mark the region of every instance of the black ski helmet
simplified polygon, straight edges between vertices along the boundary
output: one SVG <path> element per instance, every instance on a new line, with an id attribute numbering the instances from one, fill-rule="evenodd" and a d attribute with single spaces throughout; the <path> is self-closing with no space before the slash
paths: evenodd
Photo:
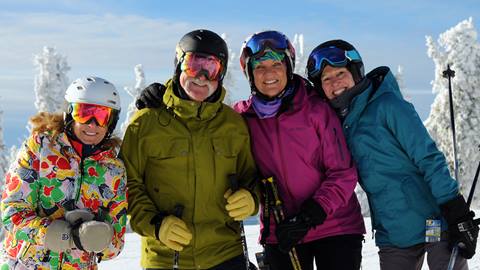
<path id="1" fill-rule="evenodd" d="M 347 60 L 346 68 L 350 71 L 355 82 L 355 83 L 359 83 L 363 79 L 365 75 L 364 69 L 364 65 L 360 55 L 353 45 L 343 40 L 338 39 L 336 40 L 331 40 L 323 43 L 319 45 L 314 49 L 312 51 L 308 59 L 307 66 L 307 70 L 308 78 L 317 88 L 321 89 L 321 84 L 319 79 L 325 67 L 325 63 L 321 66 L 320 70 L 313 70 L 316 68 L 313 62 L 314 60 L 312 56 L 314 52 L 322 48 L 334 47 L 346 51 L 354 51 L 358 57 L 355 61 Z M 316 76 L 312 76 L 311 74 L 316 74 Z"/>
<path id="2" fill-rule="evenodd" d="M 185 53 L 190 52 L 194 52 L 203 53 L 215 56 L 221 60 L 222 64 L 222 71 L 218 81 L 222 81 L 225 75 L 227 69 L 228 61 L 228 50 L 227 45 L 224 39 L 217 34 L 211 31 L 203 29 L 199 29 L 190 32 L 184 35 L 176 45 L 176 51 L 174 63 L 175 65 L 175 77 L 178 79 L 181 72 L 180 69 L 180 65 L 183 60 Z"/>

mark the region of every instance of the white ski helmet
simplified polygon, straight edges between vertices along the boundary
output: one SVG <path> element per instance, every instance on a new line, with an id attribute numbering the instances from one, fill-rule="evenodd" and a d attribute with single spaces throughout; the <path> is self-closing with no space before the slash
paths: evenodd
<path id="1" fill-rule="evenodd" d="M 109 107 L 116 110 L 120 111 L 121 107 L 120 102 L 120 97 L 114 85 L 106 80 L 98 77 L 86 77 L 82 78 L 79 78 L 72 82 L 66 91 L 65 98 L 67 102 L 72 103 L 85 103 L 99 105 Z"/>

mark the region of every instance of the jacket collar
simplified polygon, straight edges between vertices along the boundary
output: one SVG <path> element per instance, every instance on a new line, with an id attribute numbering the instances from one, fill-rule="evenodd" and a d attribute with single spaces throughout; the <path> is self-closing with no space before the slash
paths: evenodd
<path id="1" fill-rule="evenodd" d="M 82 157 L 82 148 L 81 143 L 70 139 L 65 132 L 60 133 L 56 140 L 60 146 L 60 150 L 62 153 L 62 155 L 69 156 L 73 155 L 78 156 L 78 159 Z M 103 158 L 116 158 L 116 152 L 114 148 L 105 150 L 99 149 L 89 155 L 90 156 L 83 157 L 85 159 L 90 158 L 90 157 L 96 160 L 99 160 Z"/>
<path id="2" fill-rule="evenodd" d="M 375 69 L 366 75 L 371 81 L 367 89 L 352 99 L 350 106 L 350 111 L 347 115 L 345 119 L 345 124 L 350 126 L 357 121 L 360 116 L 369 104 L 384 94 L 389 92 L 401 97 L 401 93 L 398 85 L 394 76 L 388 67 L 381 66 Z"/>
<path id="3" fill-rule="evenodd" d="M 311 94 L 316 94 L 311 87 L 307 81 L 302 77 L 294 73 L 294 77 L 292 82 L 294 85 L 294 89 L 291 97 L 288 97 L 284 100 L 279 112 L 276 117 L 280 117 L 284 113 L 294 112 L 300 110 Z M 234 105 L 234 109 L 246 117 L 257 117 L 252 105 L 252 95 L 248 100 L 240 101 Z"/>
<path id="4" fill-rule="evenodd" d="M 172 109 L 174 114 L 179 117 L 183 119 L 187 119 L 194 118 L 198 120 L 209 120 L 215 117 L 215 116 L 222 106 L 222 102 L 226 94 L 226 90 L 222 86 L 221 90 L 222 92 L 220 97 L 217 101 L 213 102 L 200 102 L 188 100 L 183 99 L 177 96 L 174 92 L 174 87 L 176 87 L 171 78 L 165 85 L 166 87 L 166 91 L 163 97 L 163 101 L 168 109 Z"/>

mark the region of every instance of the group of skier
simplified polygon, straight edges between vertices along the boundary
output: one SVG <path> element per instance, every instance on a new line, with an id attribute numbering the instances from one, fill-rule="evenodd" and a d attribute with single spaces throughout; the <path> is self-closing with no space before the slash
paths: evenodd
<path id="1" fill-rule="evenodd" d="M 232 108 L 222 103 L 226 93 L 223 83 L 229 59 L 227 45 L 220 36 L 210 30 L 195 30 L 184 35 L 176 46 L 174 75 L 165 84 L 153 83 L 144 90 L 136 103 L 138 109 L 127 129 L 117 158 L 115 153 L 117 140 L 111 136 L 118 120 L 120 105 L 118 93 L 111 83 L 96 76 L 75 80 L 66 92 L 67 108 L 63 114 L 41 113 L 31 119 L 34 129 L 7 173 L 1 204 L 2 220 L 7 230 L 3 269 L 96 269 L 98 262 L 116 257 L 123 247 L 127 212 L 133 230 L 141 236 L 141 265 L 143 269 L 256 269 L 248 260 L 241 222 L 260 211 L 260 242 L 264 248 L 259 265 L 262 269 L 317 269 L 360 269 L 365 228 L 359 203 L 354 191 L 358 181 L 367 194 L 381 270 L 421 269 L 425 256 L 430 269 L 447 269 L 453 248 L 460 252 L 453 269 L 468 269 L 467 262 L 475 253 L 479 228 L 455 181 L 450 175 L 444 155 L 438 150 L 412 105 L 403 99 L 396 81 L 388 67 L 379 67 L 366 74 L 360 53 L 348 41 L 330 40 L 319 45 L 308 56 L 306 79 L 295 73 L 295 49 L 287 37 L 277 30 L 254 33 L 243 42 L 240 58 L 241 67 L 250 85 L 251 95 L 248 100 L 238 102 Z"/>

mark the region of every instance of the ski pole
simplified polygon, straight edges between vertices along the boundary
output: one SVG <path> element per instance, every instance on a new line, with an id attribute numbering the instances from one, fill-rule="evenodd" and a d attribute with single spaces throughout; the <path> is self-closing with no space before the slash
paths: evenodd
<path id="1" fill-rule="evenodd" d="M 479 175 L 480 169 L 480 161 L 479 164 L 477 167 L 477 169 L 472 184 L 469 195 L 467 202 L 467 205 L 470 206 L 473 199 L 474 192 L 475 190 Z"/>
<path id="2" fill-rule="evenodd" d="M 480 161 L 479 164 L 477 167 L 477 169 L 473 180 L 469 195 L 467 202 L 467 205 L 470 206 L 473 199 L 474 192 L 477 184 L 480 172 Z M 480 225 L 480 218 L 479 218 L 475 220 L 473 222 L 474 225 Z"/>
<path id="3" fill-rule="evenodd" d="M 242 246 L 243 250 L 244 260 L 245 258 L 246 269 L 249 270 L 250 260 L 249 262 L 248 249 L 245 234 L 244 225 L 243 221 L 239 221 L 240 230 Z M 236 192 L 239 188 L 239 185 L 238 180 L 235 174 L 231 174 L 229 175 L 228 176 L 228 180 L 229 179 L 232 192 L 232 194 Z"/>
<path id="4" fill-rule="evenodd" d="M 456 138 L 455 125 L 454 114 L 453 97 L 451 85 L 451 80 L 455 75 L 455 71 L 451 70 L 449 63 L 446 70 L 443 73 L 443 77 L 448 79 L 449 102 L 450 115 L 451 125 L 453 140 L 453 144 L 454 166 L 454 170 L 455 180 L 457 181 L 459 180 L 458 175 L 458 164 L 456 146 Z M 458 252 L 458 247 L 459 246 L 455 245 L 452 250 L 447 270 L 453 270 Z"/>
<path id="5" fill-rule="evenodd" d="M 183 213 L 184 207 L 184 206 L 180 204 L 176 204 L 174 207 L 174 213 L 173 213 L 177 218 L 181 218 Z M 178 270 L 179 268 L 179 251 L 175 251 L 174 253 L 173 264 L 173 270 Z"/>
<path id="6" fill-rule="evenodd" d="M 476 190 L 476 184 L 477 184 L 480 172 L 480 160 L 474 177 L 469 195 L 467 202 L 467 205 L 470 206 L 473 199 L 475 188 Z M 480 225 L 480 218 L 479 218 L 473 221 L 475 225 Z M 479 146 L 479 152 L 480 150 L 480 144 Z"/>
<path id="7" fill-rule="evenodd" d="M 457 156 L 456 139 L 455 122 L 454 115 L 453 96 L 451 84 L 451 78 L 455 77 L 455 71 L 451 69 L 449 63 L 447 66 L 447 70 L 443 71 L 443 77 L 448 79 L 449 101 L 450 115 L 451 125 L 453 140 L 453 144 L 454 164 L 454 168 L 455 180 L 459 181 L 458 174 L 458 161 Z"/>
<path id="8" fill-rule="evenodd" d="M 271 194 L 272 192 L 274 202 L 273 207 L 273 211 L 275 220 L 277 224 L 278 224 L 285 219 L 285 215 L 283 211 L 282 204 L 282 202 L 278 193 L 278 190 L 275 182 L 273 177 L 269 177 L 266 179 L 262 179 L 266 186 L 268 183 L 270 186 Z M 289 251 L 289 256 L 294 270 L 302 270 L 295 247 L 291 247 L 293 248 Z"/>

